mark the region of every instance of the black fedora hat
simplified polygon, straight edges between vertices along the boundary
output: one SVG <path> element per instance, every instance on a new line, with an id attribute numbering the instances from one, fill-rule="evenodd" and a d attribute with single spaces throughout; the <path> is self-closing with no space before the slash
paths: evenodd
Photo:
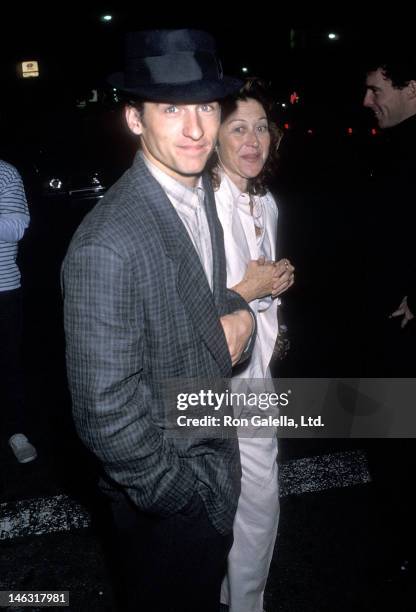
<path id="1" fill-rule="evenodd" d="M 150 101 L 191 103 L 206 102 L 221 99 L 238 91 L 242 84 L 240 80 L 224 76 L 219 59 L 217 58 L 215 42 L 211 35 L 203 31 L 188 29 L 178 30 L 154 30 L 133 32 L 126 35 L 125 52 L 125 70 L 111 75 L 107 80 L 112 86 L 135 97 Z"/>

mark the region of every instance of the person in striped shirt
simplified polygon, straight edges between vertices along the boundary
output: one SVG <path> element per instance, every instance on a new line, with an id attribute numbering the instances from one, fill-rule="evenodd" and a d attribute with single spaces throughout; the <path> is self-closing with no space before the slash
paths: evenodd
<path id="1" fill-rule="evenodd" d="M 0 403 L 4 424 L 2 431 L 6 431 L 10 446 L 17 460 L 21 463 L 26 463 L 35 459 L 37 455 L 36 450 L 23 433 L 24 427 L 24 388 L 21 358 L 22 340 L 22 305 L 20 272 L 16 262 L 19 242 L 22 238 L 29 223 L 29 213 L 22 180 L 17 170 L 7 162 L 0 160 L 0 370 L 1 374 Z"/>

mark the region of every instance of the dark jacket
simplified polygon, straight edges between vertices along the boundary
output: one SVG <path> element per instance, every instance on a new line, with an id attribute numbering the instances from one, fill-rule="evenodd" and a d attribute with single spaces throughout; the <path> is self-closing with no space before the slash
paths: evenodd
<path id="1" fill-rule="evenodd" d="M 416 289 L 416 276 L 415 272 L 416 262 L 415 248 L 416 230 L 416 198 L 415 194 L 416 176 L 416 114 L 396 126 L 383 131 L 376 140 L 371 161 L 370 181 L 365 214 L 368 223 L 366 235 L 367 241 L 367 261 L 370 265 L 369 274 L 369 284 L 373 299 L 373 307 L 377 308 L 377 303 L 388 311 L 397 307 L 403 296 L 410 293 L 414 294 Z"/>

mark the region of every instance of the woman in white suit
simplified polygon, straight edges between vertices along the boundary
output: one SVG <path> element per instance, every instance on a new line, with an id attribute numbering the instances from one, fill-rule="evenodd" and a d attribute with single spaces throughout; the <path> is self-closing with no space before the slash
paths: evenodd
<path id="1" fill-rule="evenodd" d="M 270 364 L 278 334 L 278 296 L 294 283 L 294 268 L 286 258 L 275 263 L 278 210 L 275 200 L 265 186 L 265 179 L 275 160 L 281 134 L 270 118 L 270 104 L 263 86 L 258 80 L 248 80 L 237 97 L 226 101 L 222 108 L 222 121 L 212 171 L 218 216 L 223 227 L 227 267 L 227 286 L 241 294 L 250 304 L 257 317 L 257 337 L 251 360 L 235 372 L 233 382 L 235 389 L 239 378 L 248 379 L 270 378 Z M 242 469 L 242 489 L 234 525 L 234 543 L 228 558 L 227 575 L 222 585 L 221 602 L 229 606 L 230 612 L 261 612 L 263 608 L 263 595 L 276 538 L 279 514 L 277 459 L 277 437 L 239 438 Z"/>

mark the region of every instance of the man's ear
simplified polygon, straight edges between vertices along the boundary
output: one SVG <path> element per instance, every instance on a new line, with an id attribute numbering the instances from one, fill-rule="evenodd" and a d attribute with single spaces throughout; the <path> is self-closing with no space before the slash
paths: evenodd
<path id="1" fill-rule="evenodd" d="M 133 133 L 137 135 L 142 135 L 143 127 L 139 112 L 137 109 L 132 106 L 126 106 L 125 111 L 125 116 L 127 124 L 129 128 Z"/>

